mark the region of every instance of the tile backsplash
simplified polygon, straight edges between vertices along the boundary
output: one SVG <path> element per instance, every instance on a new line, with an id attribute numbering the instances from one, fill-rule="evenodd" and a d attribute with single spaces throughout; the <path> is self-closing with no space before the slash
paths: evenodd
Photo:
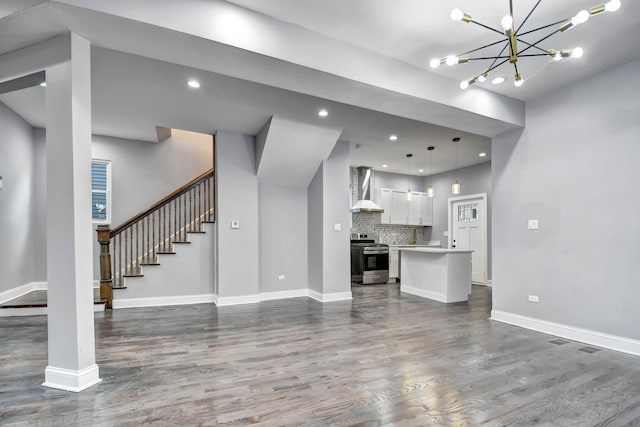
<path id="1" fill-rule="evenodd" d="M 369 238 L 374 238 L 376 242 L 397 245 L 412 244 L 415 235 L 415 244 L 425 244 L 423 231 L 425 227 L 417 227 L 398 225 L 379 224 L 379 213 L 369 213 L 362 212 L 358 213 L 352 213 L 352 224 L 351 233 L 367 234 Z"/>

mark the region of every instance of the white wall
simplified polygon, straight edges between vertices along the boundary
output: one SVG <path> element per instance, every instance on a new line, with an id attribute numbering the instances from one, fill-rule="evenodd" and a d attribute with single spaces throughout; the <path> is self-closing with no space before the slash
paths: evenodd
<path id="1" fill-rule="evenodd" d="M 217 244 L 218 264 L 216 268 L 218 297 L 223 298 L 246 296 L 256 296 L 259 292 L 259 245 L 258 184 L 256 172 L 255 139 L 250 136 L 229 132 L 219 131 L 216 136 L 217 211 Z M 240 229 L 231 229 L 231 221 L 239 221 Z"/>
<path id="2" fill-rule="evenodd" d="M 260 293 L 268 292 L 307 289 L 308 285 L 307 240 L 307 188 L 290 187 L 261 183 L 259 187 L 260 269 Z M 285 275 L 284 281 L 279 279 L 279 275 Z"/>
<path id="3" fill-rule="evenodd" d="M 638 284 L 638 267 L 640 263 L 640 202 L 637 197 L 640 174 L 638 163 L 640 156 L 640 98 L 634 84 L 640 74 L 640 59 L 543 96 L 527 104 L 526 129 L 493 138 L 492 146 L 493 230 L 493 309 L 501 311 L 629 338 L 640 339 L 640 288 Z M 540 227 L 536 232 L 527 230 L 527 219 L 538 219 Z M 528 303 L 528 294 L 539 295 L 539 303 Z"/>
<path id="4" fill-rule="evenodd" d="M 34 236 L 35 240 L 34 273 L 36 281 L 47 281 L 47 249 L 46 245 L 47 241 L 46 229 L 47 209 L 47 199 L 46 176 L 46 143 L 45 139 L 46 135 L 44 129 L 33 129 L 34 137 L 34 183 L 35 189 Z M 94 267 L 98 263 L 97 258 Z"/>
<path id="5" fill-rule="evenodd" d="M 35 242 L 34 223 L 35 217 L 34 152 L 33 131 L 30 125 L 0 102 L 0 128 L 2 132 L 0 143 L 0 174 L 3 178 L 4 185 L 0 192 L 0 238 L 3 242 L 0 246 L 0 292 L 37 280 L 34 269 L 35 250 L 35 244 L 44 244 L 39 241 Z"/>

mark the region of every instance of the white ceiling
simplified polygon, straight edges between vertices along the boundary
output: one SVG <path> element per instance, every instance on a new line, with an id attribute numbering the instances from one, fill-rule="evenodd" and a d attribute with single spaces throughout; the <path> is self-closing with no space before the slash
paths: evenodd
<path id="1" fill-rule="evenodd" d="M 509 0 L 459 0 L 453 1 L 387 0 L 227 0 L 227 1 L 332 37 L 339 40 L 430 70 L 429 63 L 431 59 L 464 52 L 500 40 L 501 36 L 477 25 L 451 21 L 450 16 L 451 9 L 458 8 L 471 15 L 474 20 L 500 30 L 500 19 L 509 12 Z M 501 75 L 510 80 L 499 86 L 483 85 L 489 90 L 526 101 L 562 85 L 640 56 L 640 43 L 628 43 L 624 41 L 640 40 L 640 0 L 622 0 L 623 5 L 617 13 L 606 13 L 593 17 L 586 23 L 554 36 L 541 44 L 544 49 L 561 49 L 581 46 L 586 51 L 582 59 L 550 64 L 546 57 L 521 58 L 518 63 L 520 71 L 525 78 L 525 84 L 519 88 L 513 86 L 513 66 L 506 64 L 495 70 L 494 76 Z M 590 8 L 600 3 L 596 0 L 542 0 L 523 28 L 523 32 L 570 17 L 580 10 Z M 455 77 L 459 81 L 481 73 L 488 64 L 485 60 L 452 67 L 441 67 L 433 72 Z M 513 0 L 515 26 L 519 25 L 538 0 Z M 533 43 L 550 32 L 546 30 L 522 37 L 526 42 Z M 481 56 L 498 55 L 500 48 L 495 47 L 478 52 Z"/>
<path id="2" fill-rule="evenodd" d="M 454 168 L 454 145 L 450 140 L 457 135 L 463 139 L 458 145 L 458 166 L 462 167 L 490 160 L 490 140 L 486 137 L 384 113 L 386 105 L 372 105 L 375 111 L 200 69 L 102 48 L 94 47 L 92 53 L 93 133 L 118 137 L 151 141 L 156 140 L 155 126 L 172 127 L 207 133 L 223 129 L 255 135 L 272 115 L 310 125 L 344 129 L 339 139 L 350 142 L 353 166 L 367 165 L 380 170 L 383 163 L 390 165 L 385 171 L 407 173 L 408 165 L 406 154 L 413 153 L 412 174 L 420 168 L 427 169 L 427 146 L 434 145 L 432 174 Z M 497 27 L 499 19 L 509 8 L 506 0 L 439 2 L 396 0 L 391 7 L 389 0 L 231 0 L 236 4 L 365 49 L 427 69 L 430 58 L 464 51 L 497 40 L 491 32 L 473 25 L 450 21 L 449 14 L 453 7 L 460 7 L 479 21 Z M 640 57 L 640 43 L 624 43 L 624 49 L 611 48 L 625 41 L 640 39 L 640 1 L 624 0 L 620 13 L 598 15 L 584 25 L 553 37 L 560 43 L 544 47 L 575 47 L 578 39 L 586 52 L 582 60 L 550 65 L 517 90 L 510 84 L 487 88 L 512 97 L 530 99 L 569 81 Z M 0 36 L 0 52 L 27 45 L 59 33 L 73 23 L 79 33 L 87 35 L 98 44 L 115 44 L 117 35 L 111 27 L 115 18 L 81 14 L 48 13 L 46 2 L 0 0 L 0 16 L 15 12 L 18 4 L 31 6 L 29 28 L 37 27 L 40 31 L 26 30 L 11 40 Z M 0 99 L 34 126 L 44 127 L 44 88 L 37 87 L 0 95 Z M 545 24 L 571 15 L 580 9 L 592 7 L 594 3 L 581 0 L 552 1 L 543 0 L 530 21 L 531 25 Z M 467 64 L 454 68 L 442 67 L 435 72 L 462 79 L 478 72 L 475 65 Z M 164 50 L 191 48 L 194 54 L 204 52 L 202 40 L 174 39 L 191 45 L 163 45 Z M 547 59 L 533 58 L 525 63 L 524 57 L 519 64 L 525 77 L 531 76 Z M 516 24 L 535 2 L 531 0 L 514 1 Z M 190 78 L 198 78 L 203 86 L 198 91 L 187 88 L 184 83 Z M 317 110 L 326 107 L 330 113 L 327 118 L 318 118 Z M 399 135 L 397 142 L 388 141 L 389 134 Z M 478 158 L 479 152 L 486 152 L 488 157 Z M 505 64 L 504 75 L 512 73 Z"/>

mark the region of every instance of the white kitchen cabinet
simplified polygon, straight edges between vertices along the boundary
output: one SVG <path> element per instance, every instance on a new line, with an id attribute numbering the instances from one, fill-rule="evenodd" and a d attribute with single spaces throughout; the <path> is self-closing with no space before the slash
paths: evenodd
<path id="1" fill-rule="evenodd" d="M 417 225 L 421 226 L 432 225 L 432 199 L 428 197 L 426 193 L 418 192 L 414 192 L 412 200 L 409 202 L 409 225 Z"/>
<path id="2" fill-rule="evenodd" d="M 378 191 L 377 203 L 384 210 L 380 218 L 381 224 L 428 226 L 432 226 L 432 199 L 427 197 L 427 194 L 422 192 L 412 192 L 412 201 L 408 201 L 406 197 L 406 191 L 383 188 Z"/>
<path id="3" fill-rule="evenodd" d="M 389 282 L 395 282 L 398 277 L 399 273 L 399 254 L 398 247 L 393 247 L 389 246 Z"/>

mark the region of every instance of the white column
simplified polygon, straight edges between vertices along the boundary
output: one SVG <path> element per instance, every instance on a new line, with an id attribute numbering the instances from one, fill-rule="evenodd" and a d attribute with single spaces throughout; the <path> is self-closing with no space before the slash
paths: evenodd
<path id="1" fill-rule="evenodd" d="M 92 229 L 90 173 L 91 163 L 91 101 L 90 42 L 75 34 L 70 34 L 71 60 L 46 68 L 46 99 L 47 125 L 46 129 L 47 169 L 47 266 L 48 292 L 48 365 L 45 370 L 44 386 L 77 392 L 100 382 L 98 367 L 95 362 L 95 344 L 93 302 L 93 259 L 92 240 L 95 236 Z"/>

